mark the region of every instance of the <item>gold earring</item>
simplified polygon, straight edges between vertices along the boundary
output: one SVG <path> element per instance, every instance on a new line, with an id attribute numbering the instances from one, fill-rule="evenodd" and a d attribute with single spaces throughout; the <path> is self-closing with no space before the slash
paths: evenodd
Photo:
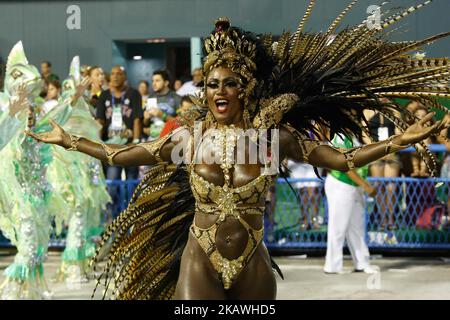
<path id="1" fill-rule="evenodd" d="M 244 106 L 243 117 L 245 129 L 249 129 L 251 125 L 251 121 L 249 112 L 246 106 L 245 108 Z"/>
<path id="2" fill-rule="evenodd" d="M 206 128 L 210 128 L 214 126 L 215 122 L 215 119 L 211 111 L 208 111 L 205 117 L 205 124 Z"/>

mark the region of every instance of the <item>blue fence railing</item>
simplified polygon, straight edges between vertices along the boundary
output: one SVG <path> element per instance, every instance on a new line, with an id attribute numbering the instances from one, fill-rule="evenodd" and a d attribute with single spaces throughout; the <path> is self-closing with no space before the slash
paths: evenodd
<path id="1" fill-rule="evenodd" d="M 368 178 L 371 182 L 377 186 L 378 192 L 377 196 L 373 198 L 367 198 L 365 214 L 366 220 L 367 242 L 370 248 L 425 248 L 450 249 L 450 226 L 448 214 L 445 210 L 449 199 L 450 179 L 386 178 Z M 325 248 L 327 239 L 327 203 L 323 186 L 324 180 L 315 179 L 288 179 L 294 189 L 295 194 L 284 179 L 278 179 L 275 189 L 274 201 L 268 208 L 265 219 L 265 242 L 269 248 Z M 108 188 L 113 195 L 113 203 L 104 214 L 103 222 L 107 223 L 125 209 L 138 181 L 113 181 L 107 180 Z M 59 236 L 52 235 L 50 246 L 55 247 L 63 247 L 65 243 L 65 232 Z M 12 244 L 0 234 L 0 246 L 8 246 Z M 443 183 L 438 189 L 434 186 L 439 182 Z"/>
<path id="2" fill-rule="evenodd" d="M 443 153 L 447 152 L 446 146 L 442 144 L 428 144 L 428 147 L 431 152 L 439 153 Z M 399 151 L 397 152 L 402 153 L 414 152 L 416 151 L 414 147 L 411 146 L 411 147 L 406 148 Z"/>
<path id="3" fill-rule="evenodd" d="M 377 195 L 372 198 L 367 197 L 365 210 L 366 232 L 366 238 L 369 248 L 423 248 L 450 249 L 450 226 L 447 209 L 449 194 L 450 179 L 385 178 L 369 178 L 370 182 L 377 186 Z M 265 240 L 268 248 L 325 248 L 327 240 L 327 204 L 323 181 L 319 179 L 287 179 L 294 188 L 295 194 L 283 179 L 277 179 L 275 200 L 273 217 L 267 216 Z M 443 184 L 436 188 L 437 183 Z"/>

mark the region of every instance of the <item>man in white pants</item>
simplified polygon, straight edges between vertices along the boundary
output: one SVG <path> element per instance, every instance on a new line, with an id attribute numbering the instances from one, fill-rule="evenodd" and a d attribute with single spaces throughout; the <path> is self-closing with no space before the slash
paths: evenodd
<path id="1" fill-rule="evenodd" d="M 325 191 L 328 203 L 328 223 L 327 246 L 326 259 L 324 269 L 324 273 L 342 273 L 343 269 L 343 249 L 344 241 L 347 240 L 347 244 L 353 259 L 356 271 L 369 273 L 373 273 L 374 269 L 370 266 L 369 259 L 370 257 L 368 248 L 365 242 L 364 203 L 364 191 L 372 196 L 376 195 L 376 190 L 364 179 L 367 177 L 368 167 L 366 166 L 346 173 L 333 170 L 328 174 L 325 184 Z M 333 146 L 341 148 L 350 148 L 358 146 L 359 142 L 350 140 L 346 137 L 335 136 L 333 140 Z"/>

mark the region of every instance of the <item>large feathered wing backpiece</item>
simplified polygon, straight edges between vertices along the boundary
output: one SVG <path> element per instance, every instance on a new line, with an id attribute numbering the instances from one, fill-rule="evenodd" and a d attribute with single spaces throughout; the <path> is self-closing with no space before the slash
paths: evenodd
<path id="1" fill-rule="evenodd" d="M 192 223 L 194 214 L 194 199 L 189 183 L 188 175 L 184 167 L 173 164 L 159 163 L 151 168 L 145 177 L 137 187 L 126 210 L 121 213 L 105 231 L 96 256 L 108 240 L 112 239 L 112 245 L 102 275 L 98 278 L 96 289 L 101 283 L 104 287 L 104 299 L 108 294 L 113 298 L 124 300 L 152 300 L 171 299 L 174 293 L 180 267 L 181 255 L 186 244 L 189 232 L 189 228 Z M 94 258 L 94 267 L 99 262 Z"/>
<path id="2" fill-rule="evenodd" d="M 378 28 L 369 28 L 365 20 L 358 26 L 346 28 L 338 32 L 336 30 L 345 16 L 357 1 L 352 1 L 332 23 L 326 32 L 313 34 L 304 32 L 305 25 L 316 1 L 311 0 L 305 14 L 294 33 L 283 33 L 277 42 L 272 41 L 271 36 L 266 36 L 263 40 L 276 62 L 271 78 L 265 82 L 261 97 L 265 98 L 287 93 L 296 93 L 300 99 L 284 116 L 283 121 L 288 122 L 298 130 L 313 129 L 311 123 L 315 122 L 330 129 L 330 134 L 341 133 L 358 136 L 362 130 L 367 132 L 367 122 L 363 114 L 363 109 L 370 109 L 378 112 L 395 123 L 402 132 L 408 127 L 405 119 L 414 118 L 407 110 L 390 102 L 386 104 L 382 98 L 408 98 L 418 100 L 427 108 L 435 108 L 448 112 L 435 98 L 440 97 L 450 97 L 450 68 L 448 58 L 436 58 L 418 59 L 409 53 L 423 46 L 450 35 L 450 32 L 438 34 L 422 40 L 401 42 L 391 42 L 386 39 L 392 31 L 386 31 L 391 26 L 432 1 L 428 1 L 400 12 L 392 13 L 386 11 Z M 429 171 L 434 175 L 436 165 L 434 159 L 424 143 L 420 143 L 424 151 L 418 150 L 423 157 L 433 160 L 426 161 Z M 384 12 L 383 7 L 387 2 L 380 5 Z M 428 153 L 427 158 L 422 152 Z"/>

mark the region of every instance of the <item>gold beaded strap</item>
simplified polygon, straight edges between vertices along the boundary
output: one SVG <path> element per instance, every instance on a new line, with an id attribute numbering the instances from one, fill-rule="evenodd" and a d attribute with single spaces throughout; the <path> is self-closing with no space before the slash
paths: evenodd
<path id="1" fill-rule="evenodd" d="M 145 142 L 135 145 L 137 146 L 145 148 L 151 155 L 153 155 L 158 162 L 163 162 L 163 160 L 161 157 L 160 153 L 161 149 L 167 141 L 169 141 L 174 135 L 182 130 L 183 130 L 187 129 L 184 127 L 180 127 L 165 136 L 155 140 L 147 142 Z"/>
<path id="2" fill-rule="evenodd" d="M 330 145 L 331 148 L 335 150 L 344 155 L 348 169 L 349 170 L 355 170 L 357 167 L 354 162 L 354 159 L 356 155 L 361 149 L 361 147 L 345 148 L 340 148 Z"/>
<path id="3" fill-rule="evenodd" d="M 326 145 L 326 143 L 314 139 L 308 138 L 299 132 L 289 124 L 282 124 L 281 126 L 285 128 L 296 138 L 302 153 L 302 158 L 305 163 L 309 163 L 309 156 L 313 150 L 317 147 L 322 145 Z"/>
<path id="4" fill-rule="evenodd" d="M 115 156 L 121 152 L 128 150 L 136 146 L 136 145 L 123 146 L 117 147 L 114 148 L 102 142 L 100 142 L 100 144 L 104 150 L 107 161 L 109 165 L 113 166 L 114 164 L 113 160 Z M 70 141 L 71 139 L 70 148 L 65 149 L 68 151 L 78 151 L 78 146 L 81 138 L 82 139 L 95 143 L 97 143 L 93 141 L 88 139 L 83 137 L 83 138 L 69 133 Z"/>
<path id="5" fill-rule="evenodd" d="M 357 169 L 354 163 L 354 158 L 356 154 L 361 148 L 362 147 L 354 147 L 356 148 L 344 149 L 338 149 L 338 151 L 342 153 L 344 156 L 346 160 L 348 169 L 351 170 Z"/>
<path id="6" fill-rule="evenodd" d="M 70 148 L 65 149 L 68 151 L 77 151 L 78 149 L 79 141 L 81 138 L 81 137 L 74 135 L 73 135 L 69 133 L 70 140 L 71 140 L 70 144 Z"/>
<path id="7" fill-rule="evenodd" d="M 275 125 L 278 125 L 281 121 L 283 117 L 292 107 L 299 99 L 296 94 L 283 94 L 276 97 L 261 101 L 261 111 L 254 116 L 253 123 L 254 128 L 259 129 L 268 129 Z"/>
<path id="8" fill-rule="evenodd" d="M 104 143 L 101 143 L 101 145 L 105 151 L 106 158 L 109 165 L 113 166 L 114 164 L 113 160 L 116 155 L 123 151 L 128 150 L 136 146 L 136 145 L 127 146 L 123 146 L 118 148 L 113 148 L 109 146 Z"/>
<path id="9" fill-rule="evenodd" d="M 393 135 L 386 140 L 387 143 L 385 149 L 385 154 L 387 155 L 409 147 L 411 146 L 411 144 L 404 146 L 398 145 L 393 143 L 393 140 L 399 135 Z M 396 150 L 392 150 L 392 147 L 396 147 L 397 148 Z"/>

